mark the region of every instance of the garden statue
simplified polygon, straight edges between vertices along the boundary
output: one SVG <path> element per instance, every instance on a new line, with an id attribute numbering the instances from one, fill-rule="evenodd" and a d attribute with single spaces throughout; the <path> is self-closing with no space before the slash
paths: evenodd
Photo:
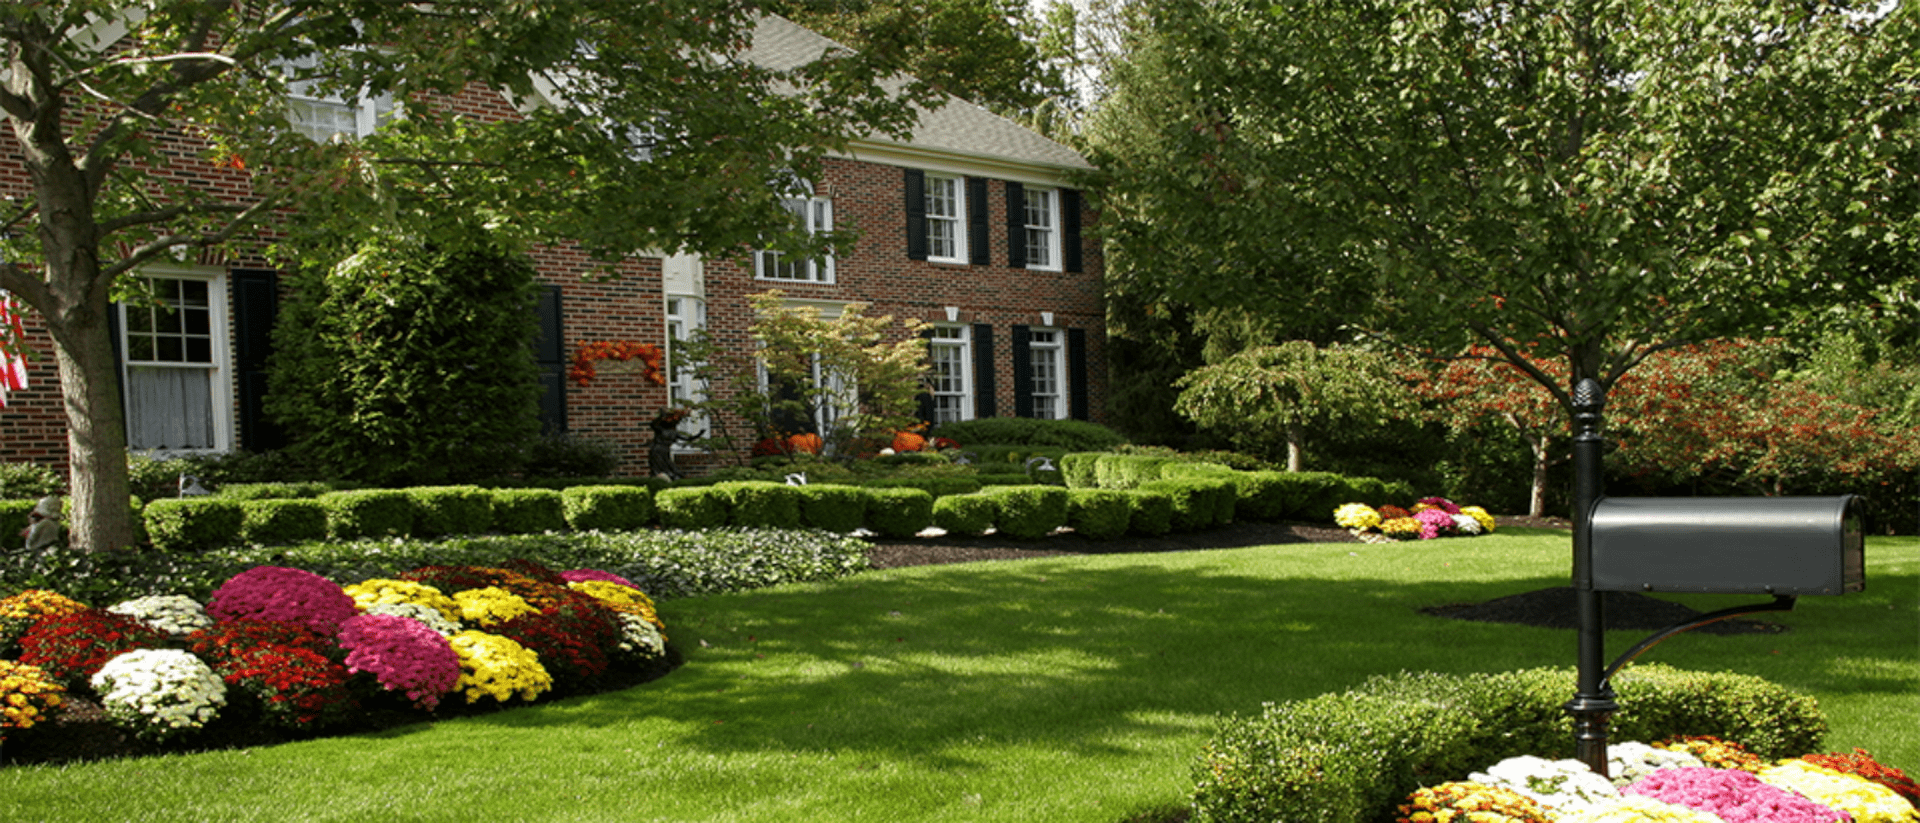
<path id="1" fill-rule="evenodd" d="M 663 476 L 671 480 L 677 480 L 684 476 L 676 466 L 674 460 L 673 447 L 676 442 L 693 440 L 705 436 L 704 432 L 697 435 L 687 435 L 680 432 L 676 426 L 689 414 L 684 408 L 671 408 L 663 411 L 652 420 L 650 427 L 653 438 L 649 447 L 648 460 L 650 476 Z"/>
<path id="2" fill-rule="evenodd" d="M 37 553 L 61 544 L 65 531 L 59 520 L 61 509 L 60 497 L 50 495 L 41 499 L 28 514 L 29 527 L 21 533 L 25 540 L 25 550 L 30 553 Z"/>

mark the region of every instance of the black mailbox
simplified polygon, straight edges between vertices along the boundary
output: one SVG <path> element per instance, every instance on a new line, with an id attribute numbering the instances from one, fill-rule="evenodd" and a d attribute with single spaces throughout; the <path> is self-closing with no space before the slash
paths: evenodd
<path id="1" fill-rule="evenodd" d="M 1592 588 L 1597 591 L 1635 591 L 1689 593 L 1748 593 L 1782 595 L 1836 595 L 1864 589 L 1864 546 L 1860 499 L 1852 494 L 1833 497 L 1681 498 L 1601 498 L 1590 516 Z"/>

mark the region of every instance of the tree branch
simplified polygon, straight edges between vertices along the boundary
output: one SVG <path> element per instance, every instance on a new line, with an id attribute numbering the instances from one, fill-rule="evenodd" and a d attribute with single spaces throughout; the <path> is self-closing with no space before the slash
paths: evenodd
<path id="1" fill-rule="evenodd" d="M 160 255 L 180 246 L 204 248 L 219 245 L 229 241 L 242 230 L 251 227 L 254 220 L 261 214 L 278 205 L 278 197 L 268 197 L 247 208 L 218 232 L 183 235 L 166 235 L 158 237 L 134 249 L 119 261 L 101 268 L 102 281 L 109 282 L 121 275 Z"/>

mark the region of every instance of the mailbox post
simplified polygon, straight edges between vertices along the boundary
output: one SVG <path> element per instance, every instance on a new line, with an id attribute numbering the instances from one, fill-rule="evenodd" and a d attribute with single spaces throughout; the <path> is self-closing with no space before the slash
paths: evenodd
<path id="1" fill-rule="evenodd" d="M 1574 390 L 1573 576 L 1578 624 L 1578 676 L 1576 696 L 1564 706 L 1574 721 L 1576 757 L 1599 775 L 1607 776 L 1608 724 L 1617 707 L 1610 678 L 1634 658 L 1667 637 L 1734 616 L 1792 609 L 1798 595 L 1855 593 L 1864 589 L 1864 533 L 1861 500 L 1858 496 L 1723 498 L 1607 498 L 1602 489 L 1604 391 L 1596 380 L 1585 379 Z M 1601 596 L 1604 591 L 1768 594 L 1773 602 L 1725 609 L 1663 629 L 1604 666 L 1604 618 Z"/>

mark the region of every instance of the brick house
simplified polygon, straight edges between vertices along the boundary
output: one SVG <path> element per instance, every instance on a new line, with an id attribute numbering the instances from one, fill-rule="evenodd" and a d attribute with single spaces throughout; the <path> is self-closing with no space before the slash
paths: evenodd
<path id="1" fill-rule="evenodd" d="M 1101 420 L 1106 381 L 1100 251 L 1082 230 L 1091 218 L 1069 179 L 1090 167 L 1076 152 L 968 103 L 952 101 L 924 114 L 909 140 L 862 139 L 826 162 L 822 179 L 807 181 L 809 196 L 791 203 L 814 230 L 858 228 L 859 242 L 831 259 L 796 261 L 747 250 L 734 259 L 663 256 L 630 258 L 613 279 L 585 279 L 595 264 L 576 248 L 544 247 L 531 252 L 544 285 L 537 356 L 543 376 L 542 418 L 546 428 L 613 443 L 623 455 L 625 473 L 644 472 L 649 419 L 673 400 L 703 390 L 683 380 L 665 387 L 610 369 L 584 387 L 566 381 L 567 365 L 581 342 L 621 340 L 668 346 L 701 327 L 728 344 L 748 345 L 749 295 L 775 288 L 830 315 L 849 302 L 870 303 L 869 313 L 917 318 L 935 324 L 928 342 L 935 368 L 928 415 L 939 421 L 1008 416 Z M 166 452 L 275 449 L 282 440 L 261 411 L 272 324 L 280 294 L 278 275 L 259 260 L 203 258 L 142 270 L 177 311 L 171 314 L 133 306 L 115 306 L 130 449 Z M 65 428 L 50 340 L 28 319 L 31 389 L 13 393 L 0 415 L 0 462 L 29 461 L 66 466 Z M 294 125 L 318 137 L 367 131 L 380 120 L 380 100 L 354 106 L 302 95 L 295 89 L 290 104 Z M 819 55 L 831 42 L 788 21 L 767 17 L 757 30 L 750 60 L 790 66 Z M 491 90 L 473 88 L 450 103 L 480 117 L 517 117 L 515 104 Z M 177 172 L 244 188 L 244 173 L 202 165 L 185 145 L 175 156 Z M 27 185 L 10 136 L 0 136 L 0 194 L 24 193 Z"/>

